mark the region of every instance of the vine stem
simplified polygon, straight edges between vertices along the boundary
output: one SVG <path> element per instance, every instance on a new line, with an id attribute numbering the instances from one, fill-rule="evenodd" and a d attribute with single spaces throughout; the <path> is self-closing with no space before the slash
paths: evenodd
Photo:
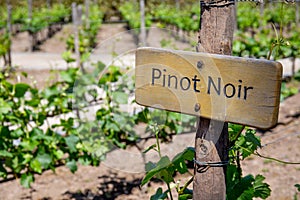
<path id="1" fill-rule="evenodd" d="M 300 162 L 290 162 L 284 161 L 274 158 L 266 156 L 259 154 L 257 151 L 253 154 L 258 156 L 259 156 L 259 157 L 274 161 L 285 164 L 300 165 Z"/>
<path id="2" fill-rule="evenodd" d="M 172 192 L 170 186 L 170 185 L 171 184 L 167 183 L 168 191 L 169 189 L 170 199 L 173 200 Z"/>
<path id="3" fill-rule="evenodd" d="M 300 165 L 300 162 L 292 162 L 284 161 L 274 158 L 266 156 L 260 154 L 256 151 L 252 154 L 257 156 L 259 157 L 275 161 L 281 163 L 285 164 Z M 252 152 L 247 149 L 241 146 L 238 146 L 241 148 L 246 151 L 250 152 L 250 153 Z"/>
<path id="4" fill-rule="evenodd" d="M 184 190 L 193 182 L 194 176 L 192 176 L 184 185 L 178 192 L 178 194 L 183 194 Z"/>
<path id="5" fill-rule="evenodd" d="M 241 129 L 239 131 L 235 136 L 233 140 L 231 141 L 231 145 L 229 146 L 233 146 L 236 141 L 239 137 L 245 128 L 245 125 L 243 125 Z"/>
<path id="6" fill-rule="evenodd" d="M 159 155 L 160 159 L 162 157 L 160 148 L 160 144 L 158 134 L 159 132 L 156 126 L 157 125 L 154 126 L 156 138 L 157 147 L 157 151 Z"/>

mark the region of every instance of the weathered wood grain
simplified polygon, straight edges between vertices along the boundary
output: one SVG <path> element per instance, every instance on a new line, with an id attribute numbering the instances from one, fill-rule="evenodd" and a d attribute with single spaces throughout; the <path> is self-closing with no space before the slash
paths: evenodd
<path id="1" fill-rule="evenodd" d="M 215 7 L 205 6 L 205 3 L 208 3 L 212 0 L 204 0 L 204 3 L 200 3 L 200 27 L 198 39 L 197 51 L 226 55 L 231 55 L 235 20 L 234 5 L 230 4 L 225 6 Z M 210 120 L 210 119 L 199 117 L 195 140 L 195 159 L 204 162 L 223 162 L 229 160 L 228 153 L 230 147 L 229 143 L 228 124 L 223 121 Z M 205 172 L 200 172 L 195 164 L 194 169 L 193 195 L 193 199 L 197 200 L 226 199 L 226 176 L 227 166 L 219 167 L 207 167 Z"/>
<path id="2" fill-rule="evenodd" d="M 153 48 L 139 48 L 136 53 L 136 100 L 139 104 L 152 107 L 189 114 L 222 121 L 231 122 L 262 128 L 267 128 L 271 127 L 277 123 L 279 105 L 282 71 L 282 67 L 279 62 L 264 60 L 242 58 L 230 56 L 203 53 L 168 50 Z"/>

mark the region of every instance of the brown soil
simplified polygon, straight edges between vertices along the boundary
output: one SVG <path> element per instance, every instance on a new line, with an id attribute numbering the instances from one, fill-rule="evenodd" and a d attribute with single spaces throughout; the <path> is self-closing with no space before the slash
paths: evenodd
<path id="1" fill-rule="evenodd" d="M 57 168 L 55 174 L 51 171 L 47 171 L 41 175 L 34 176 L 36 180 L 31 189 L 25 189 L 19 184 L 19 180 L 13 180 L 6 182 L 0 184 L 0 200 L 25 199 L 55 199 L 118 199 L 135 200 L 150 199 L 150 196 L 155 193 L 156 188 L 160 187 L 167 188 L 160 182 L 153 182 L 148 185 L 141 188 L 139 186 L 144 174 L 141 169 L 143 168 L 143 162 L 140 152 L 134 147 L 125 150 L 117 150 L 113 151 L 107 155 L 107 161 L 103 162 L 99 167 L 79 166 L 78 171 L 74 174 L 70 173 L 66 167 L 61 167 Z M 300 96 L 299 94 L 284 101 L 281 105 L 279 125 L 273 129 L 265 132 L 258 131 L 262 141 L 263 147 L 259 152 L 261 155 L 271 157 L 290 162 L 300 162 Z M 269 183 L 273 193 L 269 199 L 276 200 L 291 200 L 300 198 L 300 194 L 293 185 L 300 184 L 300 165 L 284 164 L 255 156 L 253 156 L 242 162 L 243 172 L 245 175 L 249 173 L 256 174 L 263 174 L 266 178 L 265 182 Z M 175 136 L 172 143 L 162 145 L 162 153 L 172 156 L 187 146 L 193 146 L 195 133 L 187 134 Z M 65 33 L 61 32 L 54 36 L 54 41 L 50 40 L 41 46 L 42 51 L 47 52 L 61 52 L 62 47 L 61 42 L 66 35 Z M 47 84 L 46 80 L 49 78 L 48 70 L 37 71 L 31 70 L 26 70 L 32 78 L 25 81 L 29 82 L 36 79 L 39 86 Z M 104 38 L 110 36 L 114 33 L 115 29 L 105 26 L 102 30 L 100 38 Z M 15 37 L 13 44 L 26 41 L 26 37 L 22 39 L 18 38 L 22 35 Z M 18 46 L 14 46 L 14 51 L 25 51 L 24 44 Z M 150 140 L 145 144 L 139 144 L 142 149 L 155 142 Z M 181 179 L 182 183 L 190 178 L 186 175 L 182 177 L 178 176 L 175 179 Z M 127 159 L 123 153 L 130 154 L 131 159 Z M 154 156 L 149 156 L 148 160 L 158 159 Z"/>

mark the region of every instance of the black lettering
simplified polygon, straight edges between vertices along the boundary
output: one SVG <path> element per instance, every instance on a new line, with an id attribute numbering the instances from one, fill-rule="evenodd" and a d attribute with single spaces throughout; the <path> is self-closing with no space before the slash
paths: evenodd
<path id="1" fill-rule="evenodd" d="M 232 98 L 235 94 L 235 88 L 233 84 L 229 83 L 225 85 L 223 91 L 224 89 L 224 93 L 227 98 Z M 232 94 L 230 95 L 227 94 L 227 87 L 230 86 L 232 87 Z"/>
<path id="2" fill-rule="evenodd" d="M 165 87 L 165 76 L 167 75 L 163 74 L 163 87 Z M 166 72 L 166 69 L 162 70 L 165 72 Z"/>
<path id="3" fill-rule="evenodd" d="M 200 82 L 200 79 L 197 79 L 197 75 L 196 74 L 192 80 L 193 82 L 194 80 L 194 90 L 195 92 L 199 92 L 201 91 L 197 89 L 197 82 Z"/>
<path id="4" fill-rule="evenodd" d="M 168 87 L 171 87 L 171 79 L 174 79 L 175 81 L 175 86 L 174 84 L 175 89 L 177 89 L 178 81 L 176 76 L 174 75 L 168 75 Z"/>
<path id="5" fill-rule="evenodd" d="M 218 78 L 218 89 L 216 86 L 213 80 L 209 75 L 208 78 L 208 89 L 207 93 L 209 94 L 211 93 L 210 89 L 212 84 L 214 88 L 218 95 L 220 95 L 221 89 L 220 90 L 221 86 L 220 88 L 221 84 L 221 78 Z"/>
<path id="6" fill-rule="evenodd" d="M 156 68 L 152 68 L 152 85 L 154 85 L 155 79 L 159 79 L 161 76 L 161 71 L 160 70 Z M 155 76 L 155 72 L 158 72 L 158 75 Z"/>
<path id="7" fill-rule="evenodd" d="M 244 100 L 248 99 L 247 98 L 247 91 L 251 89 L 253 89 L 253 87 L 250 87 L 244 86 Z"/>
<path id="8" fill-rule="evenodd" d="M 238 98 L 240 98 L 241 94 L 241 85 L 238 85 Z M 239 83 L 242 83 L 242 80 L 239 80 Z"/>
<path id="9" fill-rule="evenodd" d="M 180 85 L 182 90 L 188 90 L 190 87 L 191 82 L 189 78 L 187 77 L 183 77 L 180 81 Z M 188 83 L 186 88 L 184 88 L 183 84 L 183 80 L 187 80 L 187 84 Z"/>

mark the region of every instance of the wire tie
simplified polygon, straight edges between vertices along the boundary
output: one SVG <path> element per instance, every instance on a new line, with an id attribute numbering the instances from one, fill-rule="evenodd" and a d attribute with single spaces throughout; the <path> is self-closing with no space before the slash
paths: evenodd
<path id="1" fill-rule="evenodd" d="M 229 161 L 212 162 L 207 162 L 199 161 L 195 159 L 193 159 L 194 163 L 199 167 L 220 167 L 225 166 L 229 164 Z"/>

